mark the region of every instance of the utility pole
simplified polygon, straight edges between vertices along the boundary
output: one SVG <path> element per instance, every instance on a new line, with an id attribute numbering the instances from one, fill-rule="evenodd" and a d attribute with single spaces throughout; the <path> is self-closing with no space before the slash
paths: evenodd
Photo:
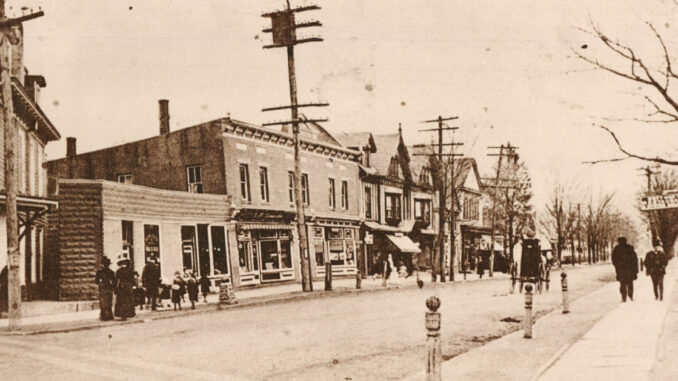
<path id="1" fill-rule="evenodd" d="M 264 33 L 272 33 L 273 44 L 264 46 L 264 49 L 286 47 L 287 53 L 290 100 L 290 106 L 263 108 L 261 112 L 287 109 L 291 109 L 291 121 L 264 123 L 263 126 L 282 125 L 292 125 L 294 141 L 294 193 L 299 241 L 302 282 L 302 291 L 309 292 L 313 290 L 312 277 L 309 261 L 307 232 L 305 224 L 304 205 L 301 189 L 302 185 L 300 163 L 300 148 L 298 107 L 326 107 L 328 103 L 318 103 L 298 104 L 294 56 L 294 46 L 302 43 L 323 41 L 321 37 L 313 36 L 299 39 L 296 34 L 296 29 L 323 25 L 318 21 L 311 21 L 299 23 L 295 23 L 295 14 L 301 12 L 321 9 L 316 5 L 311 5 L 291 8 L 289 0 L 286 0 L 286 9 L 263 14 L 262 17 L 271 19 L 271 28 L 263 29 Z M 305 119 L 305 123 L 324 122 L 328 119 Z"/>
<path id="2" fill-rule="evenodd" d="M 495 146 L 489 146 L 488 149 L 499 149 L 499 153 L 497 154 L 492 153 L 487 156 L 499 156 L 493 192 L 491 224 L 490 260 L 489 271 L 489 276 L 493 278 L 494 266 L 494 245 L 495 241 L 496 207 L 497 190 L 499 185 L 503 156 L 504 156 L 504 149 L 509 153 L 505 154 L 511 159 L 515 155 L 515 151 L 519 148 L 514 146 L 507 142 L 507 145 Z"/>
<path id="3" fill-rule="evenodd" d="M 439 203 L 438 234 L 438 261 L 437 266 L 439 271 L 441 282 L 446 282 L 445 263 L 445 229 L 447 198 L 447 188 L 446 184 L 447 176 L 447 172 L 445 169 L 445 157 L 451 158 L 448 162 L 452 166 L 451 191 L 453 196 L 455 192 L 454 175 L 455 156 L 464 156 L 453 152 L 455 146 L 463 145 L 463 143 L 455 143 L 454 140 L 450 143 L 444 143 L 443 136 L 443 131 L 454 131 L 460 128 L 447 126 L 444 122 L 458 119 L 458 116 L 444 118 L 438 115 L 438 118 L 421 122 L 424 123 L 438 123 L 436 128 L 419 130 L 428 132 L 435 131 L 438 133 L 438 144 L 425 144 L 415 145 L 414 148 L 422 148 L 429 147 L 436 148 L 437 154 L 432 155 L 429 153 L 413 154 L 416 156 L 433 156 L 436 167 L 437 186 Z M 450 238 L 451 254 L 450 269 L 451 275 L 451 280 L 453 280 L 453 264 L 455 251 L 454 240 L 454 198 L 451 213 L 452 216 L 450 229 L 452 233 Z M 452 153 L 443 153 L 445 145 L 452 147 Z M 437 280 L 435 272 L 432 275 L 433 281 Z"/>
<path id="4" fill-rule="evenodd" d="M 646 176 L 647 182 L 646 195 L 650 196 L 652 192 L 652 176 L 660 173 L 660 165 L 657 164 L 652 166 L 648 165 L 636 169 L 643 172 L 640 176 Z M 652 248 L 658 240 L 659 236 L 655 222 L 653 218 L 655 215 L 651 211 L 647 211 L 650 228 L 651 236 L 651 242 Z"/>
<path id="5" fill-rule="evenodd" d="M 18 189 L 17 160 L 15 147 L 17 134 L 15 125 L 11 84 L 12 71 L 11 62 L 11 45 L 18 45 L 23 36 L 22 22 L 34 19 L 44 15 L 44 11 L 33 12 L 14 18 L 7 18 L 4 0 L 0 0 L 0 33 L 2 34 L 0 44 L 0 80 L 2 84 L 2 94 L 4 137 L 5 167 L 6 214 L 8 269 L 8 330 L 16 330 L 20 324 L 21 314 L 21 299 L 20 264 L 18 215 L 16 202 Z"/>

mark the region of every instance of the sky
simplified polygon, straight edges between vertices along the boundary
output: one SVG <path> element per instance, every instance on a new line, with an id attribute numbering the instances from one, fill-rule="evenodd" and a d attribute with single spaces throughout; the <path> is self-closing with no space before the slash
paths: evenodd
<path id="1" fill-rule="evenodd" d="M 656 41 L 643 22 L 652 21 L 676 50 L 677 6 L 668 1 L 496 0 L 463 1 L 319 0 L 322 10 L 299 14 L 299 19 L 318 19 L 324 27 L 306 29 L 302 33 L 322 35 L 324 42 L 300 45 L 296 48 L 297 78 L 300 102 L 327 101 L 330 107 L 308 111 L 309 116 L 330 118 L 325 127 L 331 132 L 395 133 L 401 122 L 407 143 L 428 142 L 432 134 L 417 131 L 428 126 L 419 122 L 441 116 L 458 116 L 455 140 L 465 142 L 461 152 L 478 160 L 482 174 L 490 175 L 494 158 L 488 157 L 487 147 L 509 142 L 517 147 L 533 178 L 536 207 L 543 207 L 555 182 L 567 183 L 577 199 L 597 198 L 601 193 L 616 192 L 616 207 L 635 214 L 635 197 L 645 180 L 635 171 L 642 163 L 635 161 L 589 166 L 582 161 L 620 156 L 609 136 L 593 123 L 606 122 L 618 132 L 626 145 L 640 153 L 663 153 L 674 155 L 672 127 L 636 125 L 600 119 L 642 116 L 642 88 L 592 68 L 573 56 L 572 49 L 615 62 L 599 44 L 581 30 L 591 19 L 609 34 L 637 47 L 651 58 L 661 57 Z M 262 49 L 271 36 L 262 32 L 268 21 L 260 14 L 283 7 L 283 0 L 247 1 L 112 0 L 103 2 L 84 0 L 8 0 L 9 14 L 19 14 L 21 6 L 42 7 L 46 16 L 25 24 L 25 63 L 31 73 L 45 75 L 47 82 L 40 103 L 63 137 L 77 137 L 79 153 L 152 136 L 158 133 L 158 99 L 169 99 L 172 130 L 227 116 L 256 124 L 289 117 L 285 112 L 262 113 L 261 108 L 287 104 L 289 100 L 285 51 Z M 47 147 L 49 159 L 64 157 L 66 144 L 64 139 Z M 309 4 L 306 0 L 292 0 L 293 5 Z"/>

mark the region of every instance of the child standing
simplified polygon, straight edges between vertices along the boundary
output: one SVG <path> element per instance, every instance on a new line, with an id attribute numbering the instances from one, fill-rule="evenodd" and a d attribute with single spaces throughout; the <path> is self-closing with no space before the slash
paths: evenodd
<path id="1" fill-rule="evenodd" d="M 210 287 L 211 283 L 209 279 L 206 274 L 203 274 L 200 279 L 200 286 L 202 294 L 203 294 L 204 302 L 207 303 L 207 295 L 208 295 L 210 291 Z"/>
<path id="2" fill-rule="evenodd" d="M 175 278 L 172 285 L 171 297 L 174 307 L 175 312 L 177 309 L 181 310 L 181 300 L 185 291 L 185 285 L 183 280 L 178 270 L 175 274 Z"/>
<path id="3" fill-rule="evenodd" d="M 199 294 L 199 284 L 197 279 L 194 273 L 190 271 L 189 275 L 188 282 L 187 286 L 188 290 L 189 301 L 191 302 L 191 309 L 195 309 L 195 304 L 198 300 Z"/>

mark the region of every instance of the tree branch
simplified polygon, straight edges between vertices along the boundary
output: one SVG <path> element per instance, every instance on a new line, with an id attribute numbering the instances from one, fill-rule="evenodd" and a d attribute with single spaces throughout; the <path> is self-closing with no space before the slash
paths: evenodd
<path id="1" fill-rule="evenodd" d="M 601 125 L 597 125 L 601 128 L 609 133 L 615 142 L 619 150 L 630 158 L 634 158 L 646 161 L 654 162 L 662 164 L 673 165 L 678 165 L 678 161 L 669 160 L 658 157 L 649 157 L 635 154 L 628 151 L 624 148 L 614 132 L 605 126 Z"/>

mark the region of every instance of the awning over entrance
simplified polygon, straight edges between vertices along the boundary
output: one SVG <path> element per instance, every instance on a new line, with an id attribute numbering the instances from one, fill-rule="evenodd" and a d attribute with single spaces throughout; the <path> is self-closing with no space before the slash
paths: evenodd
<path id="1" fill-rule="evenodd" d="M 420 248 L 407 236 L 403 236 L 385 235 L 401 252 L 406 253 L 412 253 L 417 254 L 421 252 Z"/>
<path id="2" fill-rule="evenodd" d="M 364 223 L 366 227 L 374 231 L 386 232 L 399 233 L 407 233 L 411 232 L 414 226 L 414 221 L 403 221 L 400 225 L 396 227 L 397 226 L 384 225 L 377 222 L 371 221 L 365 221 Z"/>

